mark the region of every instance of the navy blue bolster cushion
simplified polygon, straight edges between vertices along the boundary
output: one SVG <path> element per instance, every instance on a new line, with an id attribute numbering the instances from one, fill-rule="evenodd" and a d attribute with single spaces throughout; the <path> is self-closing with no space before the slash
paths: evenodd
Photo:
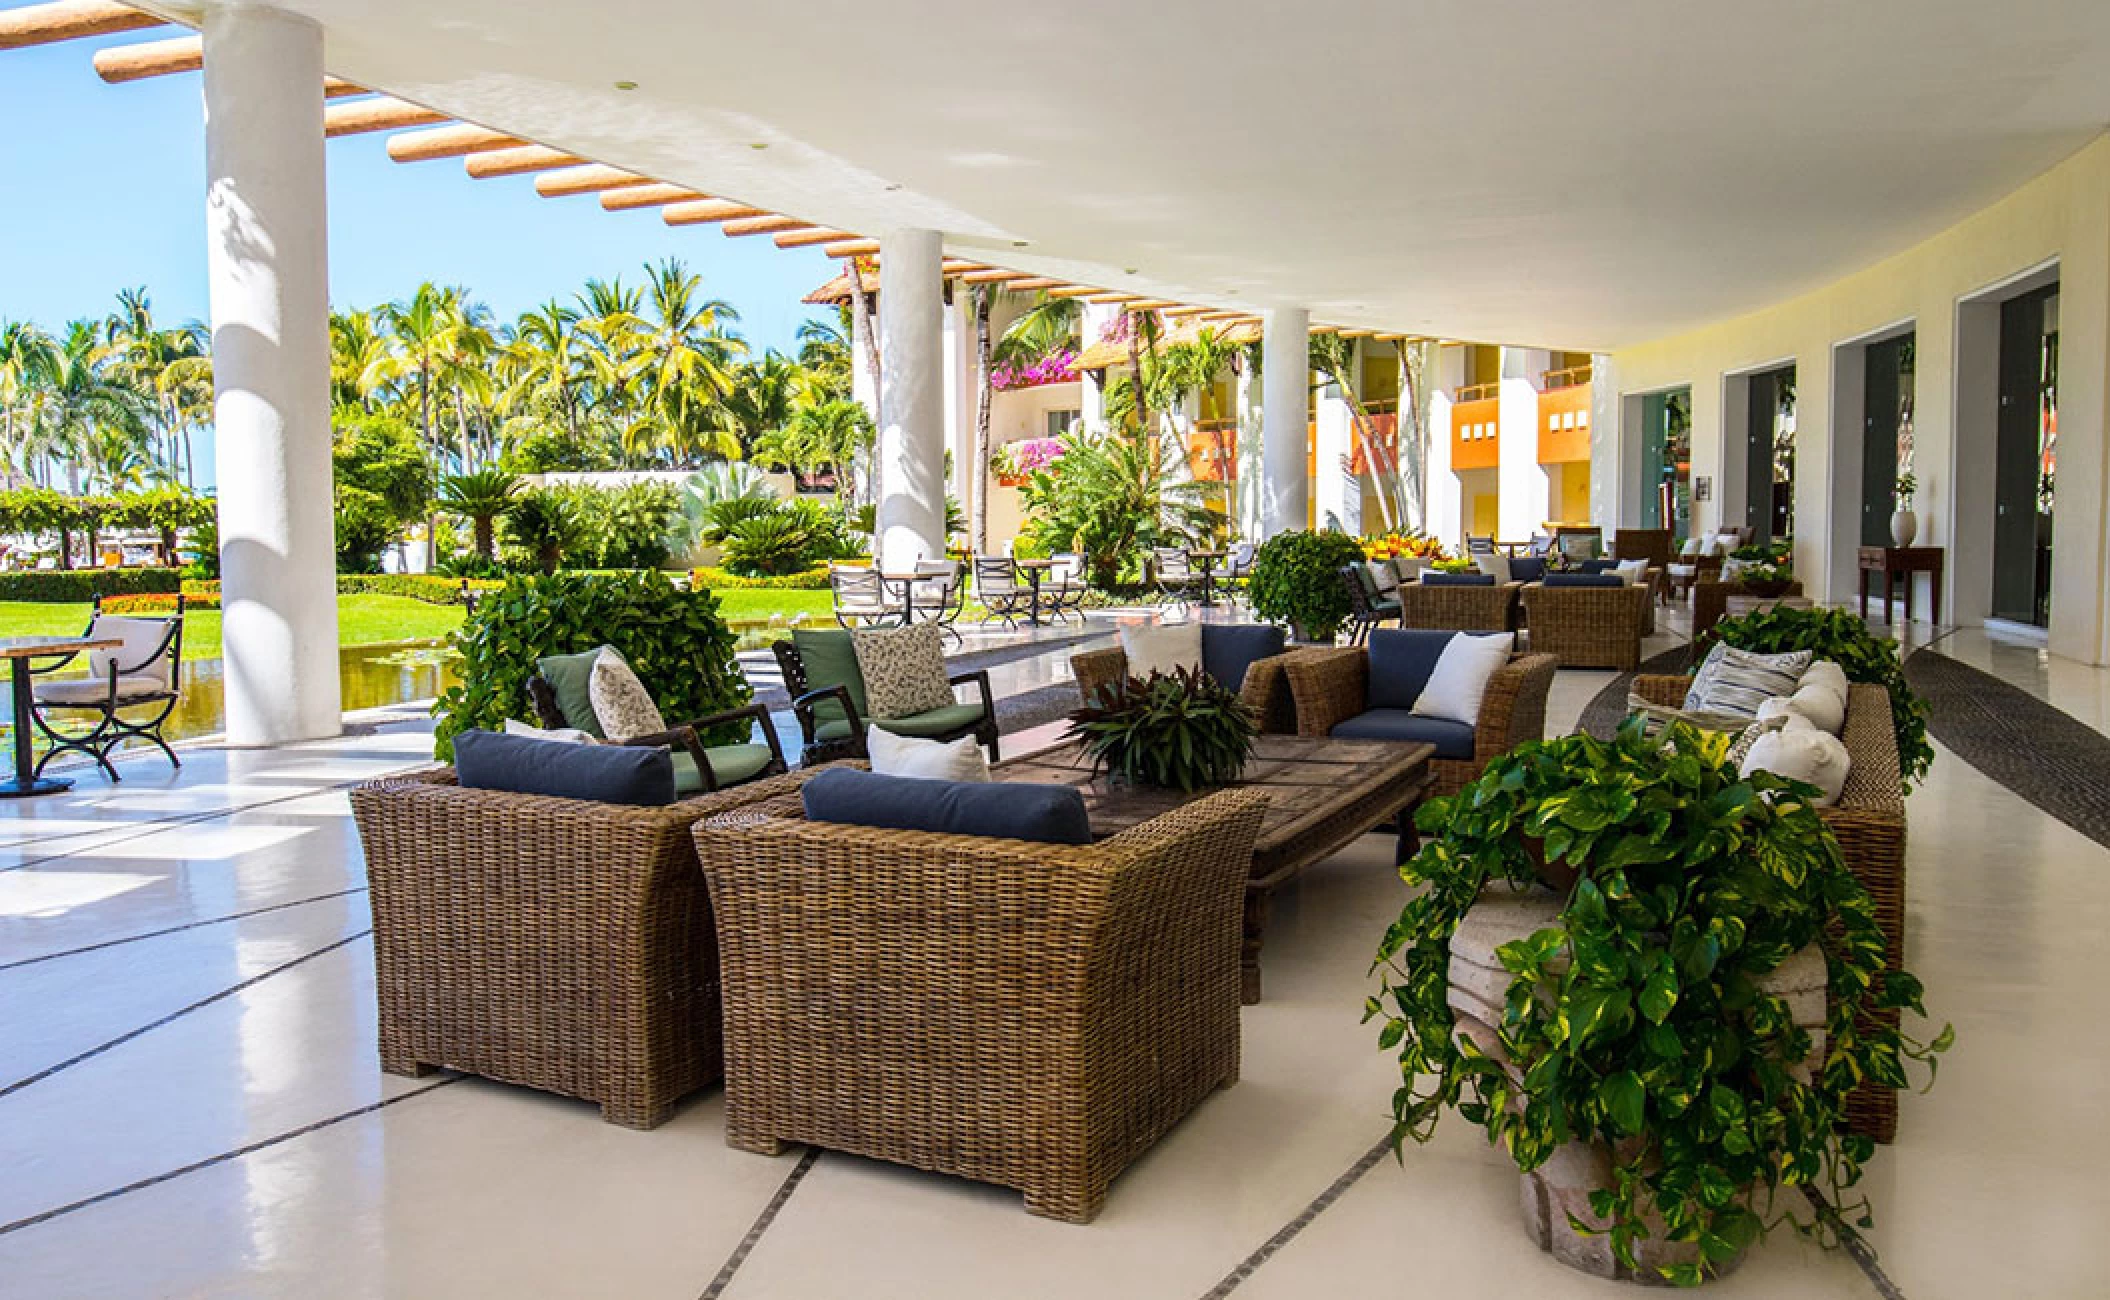
<path id="1" fill-rule="evenodd" d="M 1205 672 L 1222 686 L 1234 691 L 1242 687 L 1246 673 L 1252 663 L 1283 653 L 1286 646 L 1286 630 L 1272 625 L 1205 624 L 1201 632 L 1202 664 Z"/>
<path id="2" fill-rule="evenodd" d="M 674 802 L 675 773 L 671 753 L 666 748 L 579 744 L 470 729 L 454 737 L 455 774 L 461 787 L 638 806 L 659 806 Z"/>
<path id="3" fill-rule="evenodd" d="M 1617 560 L 1609 558 L 1592 558 L 1582 560 L 1577 567 L 1577 571 L 1586 574 L 1594 574 L 1610 572 L 1616 569 Z"/>
<path id="4" fill-rule="evenodd" d="M 1489 586 L 1496 585 L 1496 578 L 1494 574 L 1481 572 L 1465 573 L 1450 573 L 1434 570 L 1426 570 L 1421 577 L 1422 584 L 1432 586 Z"/>
<path id="5" fill-rule="evenodd" d="M 1542 580 L 1547 571 L 1547 563 L 1542 557 L 1513 557 L 1510 562 L 1510 576 L 1513 581 L 1529 583 Z"/>
<path id="6" fill-rule="evenodd" d="M 1543 581 L 1544 587 L 1596 587 L 1615 588 L 1627 585 L 1616 573 L 1550 573 Z"/>
<path id="7" fill-rule="evenodd" d="M 808 821 L 1073 845 L 1091 844 L 1092 833 L 1081 793 L 1071 787 L 1020 783 L 962 782 L 885 775 L 840 767 L 820 772 L 802 786 L 802 803 Z"/>

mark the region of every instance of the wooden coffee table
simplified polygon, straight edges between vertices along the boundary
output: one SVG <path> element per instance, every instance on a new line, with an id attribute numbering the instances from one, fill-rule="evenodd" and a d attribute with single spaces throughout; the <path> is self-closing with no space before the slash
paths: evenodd
<path id="1" fill-rule="evenodd" d="M 1261 982 L 1258 960 L 1274 890 L 1361 836 L 1400 818 L 1396 861 L 1404 861 L 1419 844 L 1409 815 L 1427 794 L 1433 782 L 1430 745 L 1266 735 L 1257 739 L 1255 752 L 1235 786 L 1263 790 L 1270 796 L 1255 846 L 1245 902 L 1241 992 L 1247 1005 L 1260 1001 Z M 1079 742 L 1072 741 L 1001 762 L 991 770 L 992 780 L 1072 786 L 1082 792 L 1095 838 L 1107 838 L 1213 792 L 1191 794 L 1151 787 L 1113 786 L 1096 775 Z"/>

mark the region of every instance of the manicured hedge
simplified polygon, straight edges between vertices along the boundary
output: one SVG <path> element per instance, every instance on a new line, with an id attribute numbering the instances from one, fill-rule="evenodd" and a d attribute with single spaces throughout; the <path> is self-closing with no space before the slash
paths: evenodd
<path id="1" fill-rule="evenodd" d="M 342 574 L 337 577 L 337 592 L 341 595 L 373 594 L 403 597 L 437 605 L 461 604 L 462 579 L 420 574 Z M 468 586 L 475 591 L 497 590 L 504 586 L 504 582 L 471 579 Z"/>
<path id="2" fill-rule="evenodd" d="M 103 601 L 102 608 L 105 613 L 123 615 L 161 616 L 174 614 L 177 596 L 166 592 L 108 597 Z M 221 606 L 219 592 L 197 593 L 186 591 L 183 595 L 185 613 L 203 610 L 219 610 Z"/>
<path id="3" fill-rule="evenodd" d="M 692 588 L 735 590 L 757 589 L 778 590 L 826 590 L 829 586 L 829 566 L 825 564 L 794 573 L 763 577 L 742 576 L 718 567 L 705 567 L 692 570 L 689 577 Z"/>
<path id="4" fill-rule="evenodd" d="M 30 570 L 0 573 L 0 600 L 46 603 L 86 603 L 98 594 L 109 596 L 151 593 L 173 594 L 181 589 L 181 570 L 174 568 L 137 567 L 129 568 L 73 570 Z"/>

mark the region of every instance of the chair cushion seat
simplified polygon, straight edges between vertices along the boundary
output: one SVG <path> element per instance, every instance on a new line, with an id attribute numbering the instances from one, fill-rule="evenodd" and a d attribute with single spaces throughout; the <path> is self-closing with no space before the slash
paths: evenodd
<path id="1" fill-rule="evenodd" d="M 769 764 L 773 756 L 767 745 L 750 743 L 706 748 L 705 753 L 720 789 L 751 780 Z M 672 753 L 677 796 L 685 796 L 703 792 L 706 787 L 692 755 L 677 750 Z"/>
<path id="2" fill-rule="evenodd" d="M 871 724 L 898 735 L 928 738 L 972 727 L 982 721 L 983 713 L 980 701 L 958 704 L 902 718 L 869 720 Z M 821 721 L 816 727 L 816 741 L 844 740 L 851 734 L 847 720 Z"/>
<path id="3" fill-rule="evenodd" d="M 1201 631 L 1201 658 L 1203 670 L 1213 679 L 1228 689 L 1239 690 L 1252 663 L 1281 654 L 1286 646 L 1286 634 L 1282 628 L 1263 624 L 1203 624 Z"/>
<path id="4" fill-rule="evenodd" d="M 1381 708 L 1367 711 L 1336 725 L 1330 733 L 1337 738 L 1351 739 L 1424 742 L 1434 746 L 1438 759 L 1471 760 L 1475 752 L 1475 728 L 1455 721 L 1414 714 L 1406 709 Z"/>
<path id="5" fill-rule="evenodd" d="M 107 677 L 90 677 L 38 683 L 34 690 L 34 698 L 38 704 L 57 706 L 93 706 L 108 699 L 110 684 Z M 168 687 L 160 678 L 148 675 L 119 676 L 116 683 L 119 701 L 145 698 L 168 693 Z"/>

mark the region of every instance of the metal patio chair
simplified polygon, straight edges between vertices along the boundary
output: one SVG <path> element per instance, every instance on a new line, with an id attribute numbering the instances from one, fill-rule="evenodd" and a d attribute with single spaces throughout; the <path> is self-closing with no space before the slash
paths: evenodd
<path id="1" fill-rule="evenodd" d="M 33 682 L 31 723 L 52 745 L 35 766 L 37 776 L 59 754 L 73 750 L 93 757 L 112 781 L 121 779 L 107 755 L 129 738 L 155 744 L 178 769 L 181 761 L 159 733 L 180 700 L 179 674 L 184 598 L 178 593 L 173 613 L 167 617 L 105 614 L 97 594 L 85 637 L 119 639 L 120 646 L 86 651 L 89 672 L 86 677 Z M 84 734 L 70 735 L 52 727 L 49 714 L 95 714 L 95 725 Z M 46 677 L 74 661 L 80 651 L 31 668 L 32 677 Z M 150 716 L 123 717 L 119 710 L 151 711 Z"/>

